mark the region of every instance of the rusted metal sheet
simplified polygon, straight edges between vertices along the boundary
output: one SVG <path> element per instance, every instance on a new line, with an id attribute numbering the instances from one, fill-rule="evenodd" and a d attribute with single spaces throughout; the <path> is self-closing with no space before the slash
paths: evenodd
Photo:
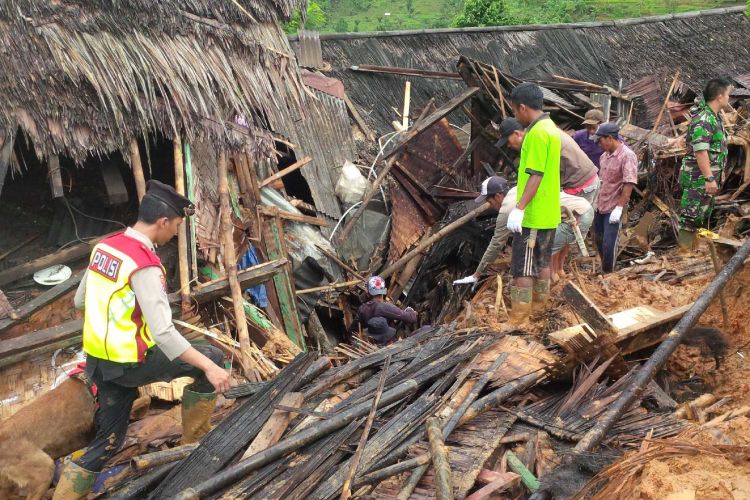
<path id="1" fill-rule="evenodd" d="M 451 187 L 458 187 L 449 175 L 451 167 L 461 153 L 463 149 L 447 119 L 442 119 L 407 144 L 397 160 L 397 167 L 392 170 L 392 174 L 396 181 L 391 189 L 392 216 L 393 220 L 389 253 L 389 261 L 394 261 L 400 257 L 423 236 L 426 230 L 442 217 L 445 208 L 433 197 L 432 188 L 444 178 L 448 178 L 442 184 Z"/>

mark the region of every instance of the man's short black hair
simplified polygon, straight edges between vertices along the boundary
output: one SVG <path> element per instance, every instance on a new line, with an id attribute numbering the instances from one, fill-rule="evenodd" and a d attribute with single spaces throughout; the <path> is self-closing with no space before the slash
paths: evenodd
<path id="1" fill-rule="evenodd" d="M 154 224 L 159 219 L 166 217 L 170 219 L 180 217 L 173 208 L 157 198 L 147 194 L 141 201 L 138 214 L 138 220 L 150 224 Z"/>
<path id="2" fill-rule="evenodd" d="M 708 81 L 704 89 L 703 94 L 704 100 L 708 102 L 712 101 L 722 94 L 729 88 L 734 84 L 729 79 L 725 78 L 716 78 Z"/>
<path id="3" fill-rule="evenodd" d="M 511 103 L 518 105 L 522 104 L 535 110 L 542 110 L 543 106 L 543 93 L 541 88 L 537 85 L 529 82 L 525 82 L 514 88 L 510 96 Z"/>

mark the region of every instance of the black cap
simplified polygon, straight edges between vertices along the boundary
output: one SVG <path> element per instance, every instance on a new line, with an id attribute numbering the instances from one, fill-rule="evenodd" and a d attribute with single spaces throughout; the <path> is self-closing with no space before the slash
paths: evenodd
<path id="1" fill-rule="evenodd" d="M 496 146 L 498 149 L 502 149 L 507 143 L 509 136 L 515 131 L 520 130 L 524 130 L 523 125 L 516 119 L 511 117 L 503 120 L 500 124 L 500 139 L 497 141 Z"/>
<path id="2" fill-rule="evenodd" d="M 603 137 L 613 137 L 619 139 L 620 127 L 616 123 L 610 122 L 602 123 L 597 129 L 592 139 L 596 141 Z"/>
<path id="3" fill-rule="evenodd" d="M 491 176 L 483 181 L 480 194 L 475 200 L 476 203 L 483 203 L 489 195 L 499 194 L 506 194 L 509 190 L 507 182 L 505 178 L 498 176 Z"/>
<path id="4" fill-rule="evenodd" d="M 148 180 L 146 187 L 146 192 L 145 197 L 150 196 L 161 201 L 169 207 L 172 208 L 177 216 L 183 217 L 191 215 L 195 212 L 195 208 L 191 201 L 186 197 L 178 193 L 173 187 L 156 180 Z"/>
<path id="5" fill-rule="evenodd" d="M 375 340 L 379 344 L 385 344 L 394 337 L 396 333 L 396 329 L 390 326 L 385 317 L 377 316 L 379 317 L 374 317 L 368 320 L 367 325 L 367 335 Z"/>

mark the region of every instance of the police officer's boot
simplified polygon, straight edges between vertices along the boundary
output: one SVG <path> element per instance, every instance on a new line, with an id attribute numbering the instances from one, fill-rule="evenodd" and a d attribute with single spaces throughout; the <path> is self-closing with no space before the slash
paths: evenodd
<path id="1" fill-rule="evenodd" d="M 694 248 L 695 240 L 695 232 L 684 228 L 680 228 L 678 232 L 678 253 L 683 254 L 687 254 L 692 252 Z"/>
<path id="2" fill-rule="evenodd" d="M 533 284 L 532 301 L 532 315 L 536 318 L 540 317 L 546 310 L 549 301 L 550 291 L 550 279 L 535 279 Z"/>
<path id="3" fill-rule="evenodd" d="M 86 497 L 95 483 L 98 473 L 89 471 L 71 461 L 66 465 L 61 473 L 60 478 L 54 492 L 52 500 L 78 500 Z"/>
<path id="4" fill-rule="evenodd" d="M 182 422 L 183 432 L 181 444 L 190 444 L 198 441 L 211 429 L 210 424 L 210 420 L 217 398 L 216 392 L 208 393 L 200 393 L 184 388 L 182 402 Z"/>
<path id="5" fill-rule="evenodd" d="M 532 309 L 532 287 L 523 287 L 511 286 L 511 310 L 509 313 L 509 317 L 510 323 L 517 326 L 526 323 L 529 319 Z"/>

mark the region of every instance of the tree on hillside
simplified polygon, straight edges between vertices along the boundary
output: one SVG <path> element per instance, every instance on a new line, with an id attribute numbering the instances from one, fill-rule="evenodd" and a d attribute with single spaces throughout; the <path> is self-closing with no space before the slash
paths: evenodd
<path id="1" fill-rule="evenodd" d="M 299 28 L 302 27 L 313 30 L 319 30 L 323 28 L 326 23 L 326 16 L 320 4 L 314 0 L 310 0 L 307 7 L 306 14 L 306 18 L 303 25 L 299 10 L 295 12 L 292 18 L 284 27 L 284 31 L 290 34 L 296 34 Z"/>
<path id="2" fill-rule="evenodd" d="M 493 26 L 509 24 L 510 18 L 504 0 L 466 0 L 464 5 L 463 12 L 457 16 L 454 22 L 454 27 L 472 27 Z"/>

